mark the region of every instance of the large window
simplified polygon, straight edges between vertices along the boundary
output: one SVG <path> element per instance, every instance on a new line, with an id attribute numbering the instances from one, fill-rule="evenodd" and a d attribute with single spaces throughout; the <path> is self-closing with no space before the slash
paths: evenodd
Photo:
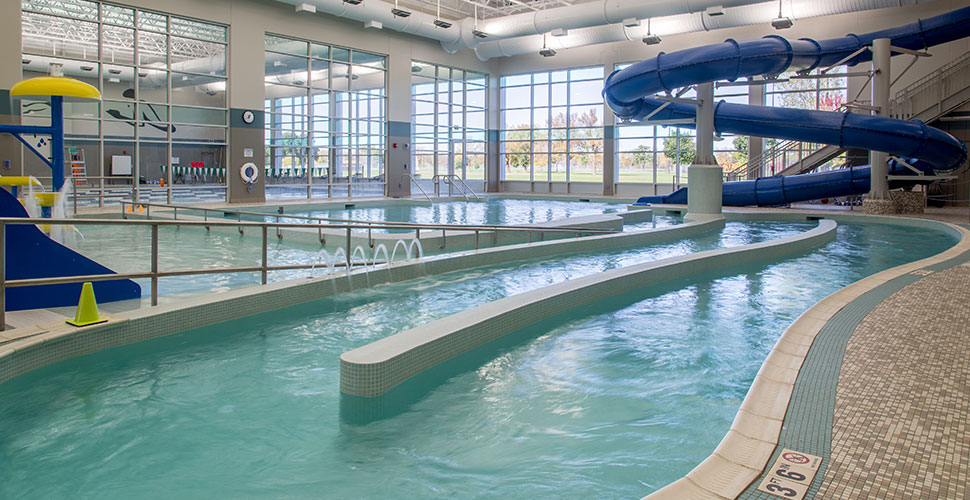
<path id="1" fill-rule="evenodd" d="M 274 35 L 265 35 L 265 97 L 266 131 L 265 141 L 267 198 L 376 196 L 384 195 L 385 93 L 386 57 L 378 54 Z"/>
<path id="2" fill-rule="evenodd" d="M 484 182 L 486 170 L 487 134 L 486 119 L 487 74 L 416 61 L 412 61 L 412 159 L 415 177 L 425 184 L 437 175 L 456 175 L 463 179 Z"/>
<path id="3" fill-rule="evenodd" d="M 505 76 L 501 80 L 501 169 L 504 180 L 587 182 L 602 182 L 603 168 L 603 121 L 604 107 L 601 95 L 604 73 L 602 66 Z"/>
<path id="4" fill-rule="evenodd" d="M 766 105 L 788 108 L 830 111 L 840 111 L 843 104 L 847 102 L 847 81 L 845 77 L 825 78 L 802 78 L 793 71 L 778 76 L 779 82 L 766 85 Z M 798 142 L 783 143 L 774 139 L 766 139 L 765 144 L 765 163 L 762 175 L 773 175 L 796 163 L 822 146 L 816 143 Z M 839 166 L 844 163 L 844 154 L 821 166 L 820 171 Z M 845 72 L 846 66 L 828 72 L 835 74 Z M 820 72 L 814 71 L 810 76 L 817 76 Z"/>
<path id="5" fill-rule="evenodd" d="M 84 0 L 22 0 L 22 52 L 24 79 L 59 71 L 97 87 L 102 93 L 103 101 L 65 104 L 66 170 L 80 193 L 103 182 L 110 188 L 122 184 L 129 190 L 132 183 L 160 196 L 163 183 L 169 200 L 173 197 L 172 185 L 177 188 L 193 185 L 225 196 L 225 146 L 227 141 L 226 56 L 227 27 L 154 12 Z M 21 101 L 22 122 L 26 124 L 50 123 L 50 110 L 46 102 L 25 99 Z M 50 171 L 31 155 L 25 155 L 25 173 L 50 178 Z M 176 189 L 173 196 L 193 198 L 199 193 Z"/>
<path id="6" fill-rule="evenodd" d="M 693 163 L 696 152 L 696 134 L 694 129 L 657 125 L 649 125 L 643 122 L 618 123 L 616 130 L 617 170 L 619 182 L 667 184 L 675 187 L 687 183 L 687 169 Z M 727 134 L 714 137 L 714 154 L 718 163 L 727 173 L 746 163 L 748 154 L 747 137 Z M 748 88 L 741 86 L 715 86 L 715 100 L 741 104 L 748 104 Z M 680 96 L 686 98 L 693 98 L 697 94 L 692 90 Z M 630 64 L 617 65 L 616 69 L 623 69 Z"/>

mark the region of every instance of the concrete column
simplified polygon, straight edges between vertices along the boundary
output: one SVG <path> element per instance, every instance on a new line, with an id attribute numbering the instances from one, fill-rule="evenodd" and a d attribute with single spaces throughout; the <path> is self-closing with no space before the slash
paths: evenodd
<path id="1" fill-rule="evenodd" d="M 697 86 L 697 152 L 693 163 L 688 169 L 688 212 L 685 220 L 698 220 L 716 217 L 721 217 L 723 173 L 721 167 L 718 166 L 713 154 L 714 112 L 713 83 L 705 83 Z"/>
<path id="2" fill-rule="evenodd" d="M 262 64 L 253 64 L 254 54 L 262 57 L 264 46 L 262 19 L 258 8 L 246 3 L 242 3 L 231 10 L 230 50 L 229 73 L 230 96 L 229 109 L 229 146 L 225 163 L 226 167 L 227 199 L 228 203 L 252 203 L 265 201 L 265 182 L 264 125 L 264 68 Z M 257 167 L 258 177 L 250 189 L 249 183 L 243 180 L 240 174 L 241 167 L 251 162 Z M 243 118 L 247 111 L 252 112 L 253 119 L 250 124 Z"/>
<path id="3" fill-rule="evenodd" d="M 614 136 L 615 138 L 616 117 L 607 105 L 603 107 L 605 111 L 604 116 L 603 163 L 603 196 L 614 196 L 617 177 L 617 173 L 615 143 Z M 610 75 L 615 64 L 614 57 L 604 57 L 604 64 L 605 70 L 604 85 L 605 87 L 606 78 Z"/>
<path id="4" fill-rule="evenodd" d="M 871 84 L 872 90 L 872 105 L 879 109 L 873 113 L 878 116 L 889 116 L 889 88 L 891 80 L 890 69 L 890 39 L 886 38 L 873 40 L 873 67 L 874 73 Z M 871 171 L 871 186 L 868 198 L 875 200 L 889 200 L 888 174 L 887 154 L 879 151 L 870 151 Z"/>
<path id="5" fill-rule="evenodd" d="M 615 126 L 610 122 L 614 121 L 615 115 L 608 111 L 605 116 L 608 123 L 604 127 L 603 154 L 603 196 L 610 196 L 614 195 L 617 176 L 615 142 Z"/>
<path id="6" fill-rule="evenodd" d="M 0 46 L 5 47 L 0 52 L 0 124 L 20 125 L 19 109 L 11 106 L 9 89 L 22 78 L 21 63 L 21 3 L 13 1 L 0 2 Z M 7 134 L 0 134 L 0 175 L 23 175 L 23 166 L 21 160 L 21 146 L 13 137 Z"/>
<path id="7" fill-rule="evenodd" d="M 404 43 L 396 44 L 392 41 L 389 45 L 387 80 L 388 111 L 387 115 L 388 125 L 385 166 L 386 196 L 410 197 L 412 192 L 411 181 L 407 176 L 413 175 L 411 135 L 411 59 L 410 46 Z"/>
<path id="8" fill-rule="evenodd" d="M 500 122 L 500 79 L 498 75 L 493 73 L 489 78 L 486 113 L 488 130 L 487 143 L 487 192 L 496 193 L 501 191 L 501 185 L 502 163 L 500 157 L 500 150 L 499 133 L 501 127 Z"/>

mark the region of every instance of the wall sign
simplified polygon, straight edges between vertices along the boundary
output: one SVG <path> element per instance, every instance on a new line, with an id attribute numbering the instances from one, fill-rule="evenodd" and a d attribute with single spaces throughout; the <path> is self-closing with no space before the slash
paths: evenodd
<path id="1" fill-rule="evenodd" d="M 761 483 L 757 490 L 782 498 L 791 499 L 800 499 L 804 498 L 817 472 L 821 462 L 821 457 L 798 452 L 788 449 L 783 449 L 779 457 L 767 472 L 766 477 Z"/>

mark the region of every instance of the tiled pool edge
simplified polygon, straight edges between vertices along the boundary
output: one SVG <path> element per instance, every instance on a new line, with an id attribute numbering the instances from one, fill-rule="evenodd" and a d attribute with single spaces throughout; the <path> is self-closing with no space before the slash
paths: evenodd
<path id="1" fill-rule="evenodd" d="M 652 284 L 694 274 L 797 253 L 833 240 L 838 225 L 832 220 L 820 220 L 819 226 L 799 235 L 739 247 L 718 249 L 615 269 L 504 298 L 425 324 L 344 353 L 340 362 L 340 388 L 342 393 L 361 397 L 377 397 L 414 376 L 470 350 L 535 322 L 583 305 Z"/>
<path id="2" fill-rule="evenodd" d="M 769 499 L 776 497 L 755 491 L 766 466 L 777 458 L 786 443 L 782 443 L 783 427 L 794 405 L 805 404 L 793 398 L 797 384 L 805 384 L 799 378 L 801 370 L 817 337 L 826 327 L 839 328 L 862 319 L 876 304 L 896 291 L 923 277 L 909 274 L 916 270 L 926 268 L 933 270 L 950 267 L 952 261 L 963 259 L 970 253 L 970 231 L 952 224 L 921 219 L 889 218 L 890 222 L 913 226 L 944 226 L 960 239 L 956 245 L 937 255 L 889 269 L 860 280 L 833 293 L 804 312 L 781 336 L 759 371 L 728 433 L 712 454 L 684 477 L 649 495 L 644 499 L 723 499 L 746 498 Z M 832 217 L 843 220 L 884 222 L 888 218 L 849 214 Z M 827 460 L 825 458 L 807 498 L 817 491 Z M 823 435 L 810 438 L 825 440 L 830 429 L 817 429 Z M 833 391 L 838 377 L 837 365 L 834 381 L 828 380 Z M 835 361 L 829 356 L 818 362 L 831 364 Z M 831 419 L 832 408 L 825 408 L 826 418 Z M 815 455 L 818 449 L 798 449 Z M 846 341 L 852 330 L 843 336 Z M 855 302 L 859 307 L 849 307 Z"/>
<path id="3" fill-rule="evenodd" d="M 55 362 L 117 346 L 149 339 L 323 298 L 350 290 L 476 267 L 562 254 L 655 243 L 689 237 L 724 227 L 724 220 L 701 223 L 688 223 L 658 230 L 614 234 L 504 246 L 464 252 L 396 265 L 390 269 L 381 268 L 368 272 L 354 271 L 349 282 L 345 274 L 335 275 L 333 283 L 327 278 L 310 280 L 303 278 L 231 290 L 204 298 L 170 303 L 116 315 L 107 315 L 109 322 L 82 328 L 70 327 L 62 322 L 50 323 L 31 328 L 24 337 L 0 344 L 0 383 L 19 375 Z M 0 332 L 0 341 L 6 340 L 18 331 Z"/>

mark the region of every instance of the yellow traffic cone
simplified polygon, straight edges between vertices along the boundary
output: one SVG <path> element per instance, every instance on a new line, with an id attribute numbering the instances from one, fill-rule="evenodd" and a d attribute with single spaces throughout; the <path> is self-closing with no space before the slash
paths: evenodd
<path id="1" fill-rule="evenodd" d="M 141 205 L 138 206 L 138 211 L 141 212 L 145 211 L 144 210 L 144 207 Z"/>
<path id="2" fill-rule="evenodd" d="M 67 320 L 67 323 L 79 327 L 100 323 L 107 322 L 108 318 L 101 318 L 99 314 L 92 283 L 90 282 L 83 283 L 80 297 L 74 320 Z"/>

